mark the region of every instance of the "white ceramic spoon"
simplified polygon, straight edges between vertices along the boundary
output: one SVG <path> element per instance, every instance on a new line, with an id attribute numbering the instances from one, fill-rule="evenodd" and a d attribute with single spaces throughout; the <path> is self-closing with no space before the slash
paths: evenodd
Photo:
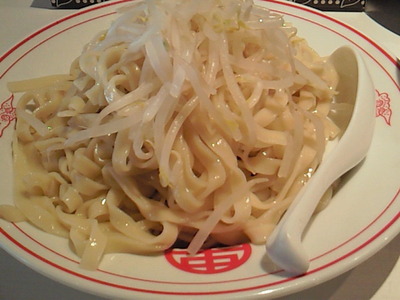
<path id="1" fill-rule="evenodd" d="M 266 245 L 267 252 L 270 258 L 275 264 L 294 275 L 303 274 L 309 269 L 309 259 L 302 243 L 302 234 L 314 211 L 321 198 L 329 186 L 342 175 L 361 162 L 366 155 L 371 143 L 375 120 L 375 93 L 371 79 L 362 59 L 357 50 L 349 46 L 344 46 L 336 50 L 330 58 L 335 66 L 339 74 L 338 94 L 335 102 L 345 102 L 354 106 L 350 121 L 343 127 L 344 133 L 338 142 L 324 158 L 317 170 L 306 185 L 300 192 L 288 209 L 269 238 Z"/>

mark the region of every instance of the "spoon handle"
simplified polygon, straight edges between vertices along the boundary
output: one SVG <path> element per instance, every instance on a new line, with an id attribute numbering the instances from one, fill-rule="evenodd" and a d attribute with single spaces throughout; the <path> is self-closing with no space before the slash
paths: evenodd
<path id="1" fill-rule="evenodd" d="M 360 56 L 350 47 L 341 47 L 332 55 L 334 59 L 344 58 L 351 60 L 346 63 L 340 62 L 339 73 L 350 73 L 349 66 L 358 66 L 358 80 L 355 89 L 359 88 L 366 89 L 358 93 L 351 120 L 339 142 L 322 162 L 305 187 L 301 190 L 288 209 L 269 238 L 266 246 L 269 257 L 279 266 L 290 273 L 299 274 L 306 272 L 309 266 L 309 260 L 301 241 L 302 234 L 321 198 L 327 189 L 335 180 L 355 166 L 364 158 L 369 148 L 372 139 L 375 116 L 375 92 L 368 72 Z M 367 96 L 360 99 L 359 94 Z"/>
<path id="2" fill-rule="evenodd" d="M 267 244 L 267 251 L 270 258 L 277 264 L 285 270 L 296 275 L 306 272 L 309 266 L 309 260 L 301 241 L 301 237 L 304 230 L 315 209 L 323 195 L 330 185 L 339 177 L 354 166 L 356 164 L 350 159 L 340 159 L 337 154 L 343 153 L 337 147 L 326 162 L 320 165 L 317 172 L 311 178 L 307 184 L 301 191 L 294 200 L 270 237 Z M 332 172 L 332 168 L 335 168 L 335 172 Z"/>

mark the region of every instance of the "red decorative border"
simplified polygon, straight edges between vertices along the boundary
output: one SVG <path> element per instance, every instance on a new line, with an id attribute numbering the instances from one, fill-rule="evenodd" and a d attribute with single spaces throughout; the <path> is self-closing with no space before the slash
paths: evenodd
<path id="1" fill-rule="evenodd" d="M 59 265 L 34 252 L 16 240 L 1 227 L 0 232 L 10 241 L 25 252 L 43 262 L 57 269 L 82 279 L 103 285 L 125 290 L 154 294 L 171 295 L 213 295 L 234 293 L 262 289 L 288 282 L 295 280 L 298 277 L 285 278 L 281 280 L 266 284 L 242 288 L 219 291 L 205 292 L 180 292 L 158 291 L 143 289 L 106 282 L 92 277 L 81 274 Z M 305 11 L 323 18 L 335 23 L 353 32 L 369 43 L 380 52 L 393 64 L 400 70 L 400 63 L 373 41 L 361 33 L 349 26 L 318 11 L 296 5 L 289 2 L 285 3 L 277 0 L 264 0 L 264 1 L 278 4 L 282 6 L 286 6 Z M 7 57 L 34 37 L 39 35 L 43 32 L 59 24 L 76 17 L 103 8 L 125 2 L 130 2 L 130 0 L 122 0 L 93 6 L 88 9 L 83 10 L 52 23 L 29 36 L 16 45 L 0 57 L 0 63 Z M 374 235 L 357 247 L 337 259 L 308 272 L 304 276 L 318 272 L 339 262 L 344 260 L 369 245 L 379 237 L 396 222 L 400 219 L 400 211 L 385 225 Z M 75 24 L 53 35 L 39 43 L 21 56 L 0 75 L 0 79 L 20 60 L 30 52 L 53 37 L 82 24 L 113 14 L 114 13 L 107 13 Z M 315 260 L 330 253 L 346 244 L 376 223 L 393 204 L 398 199 L 399 191 L 398 191 L 386 208 L 364 229 L 344 243 L 333 249 L 317 257 L 312 259 Z M 376 62 L 392 81 L 400 92 L 399 84 L 381 64 L 365 50 L 361 49 Z M 333 32 L 345 38 L 343 35 L 331 29 L 313 21 L 296 15 L 290 15 L 292 16 L 315 24 Z M 142 279 L 124 276 L 101 270 L 98 271 L 119 277 L 122 277 L 136 280 L 147 281 Z M 36 241 L 35 242 L 61 257 L 71 260 Z M 246 280 L 271 275 L 269 274 L 265 274 L 248 278 L 243 278 L 239 280 Z M 176 284 L 180 285 L 186 283 L 151 281 L 152 282 Z M 33 240 L 33 239 L 18 226 L 14 224 L 15 227 Z M 348 40 L 357 46 L 359 46 L 349 39 Z M 208 284 L 206 283 L 196 283 L 199 284 Z M 288 15 L 286 12 L 280 12 Z M 222 281 L 226 283 L 231 281 Z M 193 282 L 189 284 L 197 284 Z"/>

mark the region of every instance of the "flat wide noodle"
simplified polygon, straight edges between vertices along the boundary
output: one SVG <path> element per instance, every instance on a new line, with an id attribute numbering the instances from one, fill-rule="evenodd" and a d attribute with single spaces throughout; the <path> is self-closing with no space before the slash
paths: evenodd
<path id="1" fill-rule="evenodd" d="M 100 33 L 84 47 L 82 54 L 72 63 L 69 75 L 44 78 L 10 84 L 12 92 L 27 91 L 18 101 L 16 130 L 13 144 L 15 176 L 15 203 L 18 210 L 8 207 L 0 207 L 0 216 L 11 221 L 28 220 L 42 230 L 69 238 L 77 254 L 82 257 L 82 267 L 96 269 L 104 254 L 109 252 L 154 253 L 182 244 L 192 254 L 204 247 L 245 242 L 263 243 L 294 197 L 319 165 L 327 141 L 335 138 L 339 130 L 328 117 L 337 81 L 336 72 L 327 60 L 314 52 L 290 24 L 286 24 L 281 16 L 254 4 L 249 0 L 213 0 L 193 1 L 155 0 L 134 2 L 120 11 L 121 15 L 108 30 Z"/>

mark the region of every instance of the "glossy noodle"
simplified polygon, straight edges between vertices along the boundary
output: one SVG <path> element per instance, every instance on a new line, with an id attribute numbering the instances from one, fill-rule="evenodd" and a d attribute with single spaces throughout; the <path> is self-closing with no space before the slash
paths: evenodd
<path id="1" fill-rule="evenodd" d="M 136 1 L 120 10 L 120 14 L 107 31 L 101 32 L 85 46 L 81 54 L 71 65 L 70 73 L 12 83 L 8 86 L 12 92 L 25 92 L 18 102 L 16 130 L 13 144 L 15 183 L 15 206 L 0 206 L 0 216 L 10 221 L 28 221 L 43 230 L 70 239 L 73 250 L 80 256 L 82 267 L 96 269 L 105 253 L 120 252 L 143 254 L 158 253 L 172 247 L 185 247 L 192 255 L 204 247 L 252 242 L 259 245 L 264 242 L 297 193 L 316 169 L 321 161 L 327 143 L 340 133 L 329 117 L 338 77 L 331 64 L 309 47 L 306 41 L 296 35 L 296 29 L 285 22 L 281 16 L 246 0 Z"/>

